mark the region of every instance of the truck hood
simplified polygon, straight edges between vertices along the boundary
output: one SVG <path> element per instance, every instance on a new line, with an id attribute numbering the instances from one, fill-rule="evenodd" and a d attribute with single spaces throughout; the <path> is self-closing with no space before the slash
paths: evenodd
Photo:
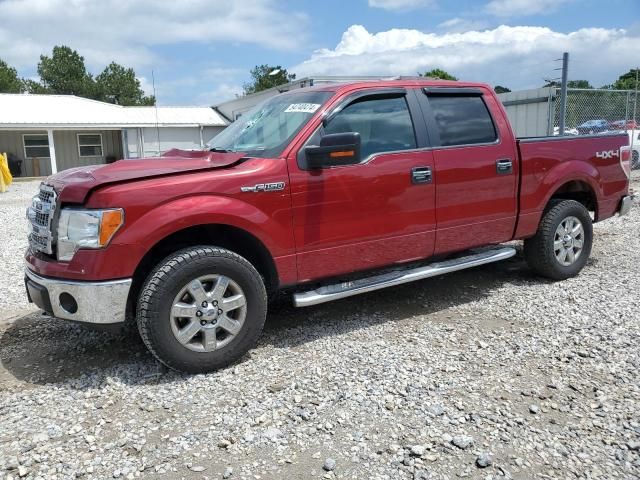
<path id="1" fill-rule="evenodd" d="M 68 169 L 47 178 L 46 183 L 54 187 L 63 202 L 74 203 L 84 203 L 88 193 L 95 188 L 109 184 L 161 176 L 229 167 L 238 163 L 246 155 L 240 152 L 221 153 L 204 151 L 186 151 L 174 149 L 159 157 L 131 160 L 122 160 L 106 165 L 95 165 Z"/>

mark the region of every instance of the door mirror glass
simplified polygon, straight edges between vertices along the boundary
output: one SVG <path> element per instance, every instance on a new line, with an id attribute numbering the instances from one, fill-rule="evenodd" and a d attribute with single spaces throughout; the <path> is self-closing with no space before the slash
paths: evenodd
<path id="1" fill-rule="evenodd" d="M 361 138 L 359 132 L 344 132 L 324 135 L 321 139 L 319 147 L 312 145 L 305 147 L 305 152 L 308 168 L 313 169 L 327 168 L 329 167 L 355 164 L 360 162 L 360 158 Z"/>

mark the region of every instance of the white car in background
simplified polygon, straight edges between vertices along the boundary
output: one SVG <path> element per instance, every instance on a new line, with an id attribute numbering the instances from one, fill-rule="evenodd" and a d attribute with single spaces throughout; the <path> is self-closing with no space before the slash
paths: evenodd
<path id="1" fill-rule="evenodd" d="M 640 130 L 627 130 L 626 132 L 629 137 L 629 145 L 631 148 L 632 155 L 631 168 L 634 169 L 640 169 Z M 602 132 L 599 132 L 599 134 L 604 135 L 608 134 L 621 133 L 621 130 L 607 130 Z"/>
<path id="2" fill-rule="evenodd" d="M 627 133 L 629 136 L 629 143 L 632 149 L 632 169 L 640 169 L 640 130 L 628 130 Z"/>
<path id="3" fill-rule="evenodd" d="M 564 135 L 579 135 L 579 133 L 577 129 L 575 128 L 565 128 Z M 559 135 L 559 127 L 555 126 L 557 127 L 554 127 L 553 134 L 555 136 Z"/>

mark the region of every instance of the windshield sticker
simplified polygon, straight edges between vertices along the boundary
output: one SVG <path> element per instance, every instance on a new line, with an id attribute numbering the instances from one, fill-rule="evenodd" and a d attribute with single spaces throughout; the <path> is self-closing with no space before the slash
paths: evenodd
<path id="1" fill-rule="evenodd" d="M 298 103 L 294 104 L 290 104 L 284 111 L 286 113 L 314 113 L 320 106 L 320 104 L 312 103 Z"/>

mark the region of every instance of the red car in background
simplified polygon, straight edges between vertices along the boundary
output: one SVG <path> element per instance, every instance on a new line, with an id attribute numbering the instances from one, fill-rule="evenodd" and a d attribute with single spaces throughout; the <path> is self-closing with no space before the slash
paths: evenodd
<path id="1" fill-rule="evenodd" d="M 639 125 L 635 120 L 631 119 L 627 120 L 620 120 L 612 122 L 611 123 L 611 129 L 618 130 L 633 130 L 638 129 Z"/>

